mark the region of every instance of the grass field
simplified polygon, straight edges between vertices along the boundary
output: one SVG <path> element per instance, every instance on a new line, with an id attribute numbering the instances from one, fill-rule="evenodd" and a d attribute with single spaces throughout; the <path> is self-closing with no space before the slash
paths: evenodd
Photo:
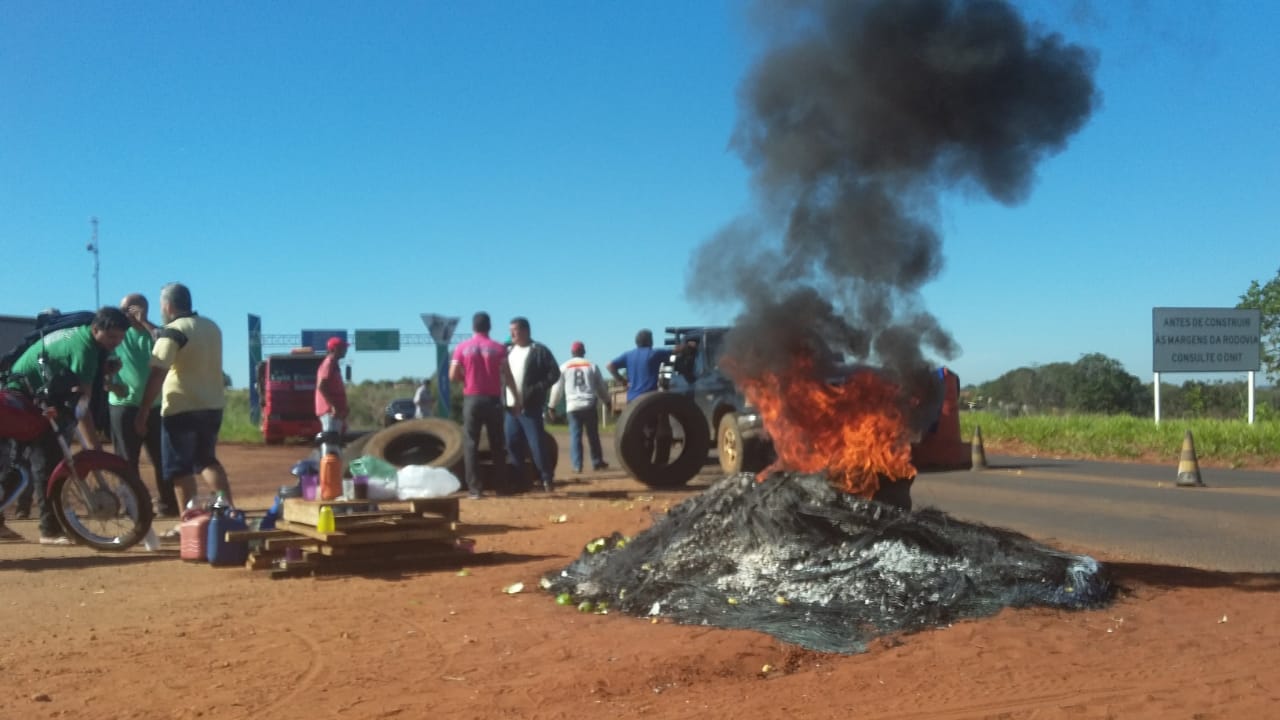
<path id="1" fill-rule="evenodd" d="M 1131 459 L 1178 458 L 1186 430 L 1192 431 L 1198 457 L 1221 465 L 1240 467 L 1280 466 L 1280 419 L 1261 420 L 1252 425 L 1243 420 L 1167 420 L 1156 426 L 1151 418 L 1127 416 L 1080 415 L 1003 417 L 989 412 L 966 412 L 961 414 L 961 432 L 965 442 L 971 440 L 975 427 L 980 427 L 986 444 L 1012 452 L 1035 452 L 1069 457 Z M 383 409 L 393 399 L 413 396 L 414 386 L 408 383 L 357 385 L 348 388 L 352 427 L 360 431 L 380 428 Z M 248 419 L 248 394 L 246 390 L 231 390 L 228 394 L 220 440 L 227 442 L 262 443 L 261 431 Z"/>
<path id="2" fill-rule="evenodd" d="M 1164 420 L 1157 426 L 1150 417 L 1088 415 L 1003 417 L 988 412 L 966 412 L 961 415 L 961 432 L 966 441 L 972 438 L 975 427 L 980 427 L 985 444 L 1008 447 L 1012 451 L 1035 450 L 1041 453 L 1084 458 L 1114 458 L 1123 459 L 1178 458 L 1186 431 L 1191 431 L 1198 458 L 1233 467 L 1275 466 L 1280 463 L 1280 420 L 1257 421 L 1252 426 L 1244 420 Z"/>

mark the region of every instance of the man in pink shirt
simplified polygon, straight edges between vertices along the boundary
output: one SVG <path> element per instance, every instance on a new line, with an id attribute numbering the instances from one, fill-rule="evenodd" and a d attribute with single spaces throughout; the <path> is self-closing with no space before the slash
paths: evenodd
<path id="1" fill-rule="evenodd" d="M 518 391 L 508 363 L 504 346 L 490 339 L 491 319 L 487 312 L 480 311 L 473 316 L 473 337 L 457 346 L 452 356 L 449 374 L 450 380 L 464 383 L 463 414 L 465 475 L 470 498 L 480 499 L 483 491 L 477 473 L 477 448 L 482 426 L 486 429 L 495 472 L 501 472 L 505 455 L 503 389 L 508 389 L 518 397 Z M 522 408 L 514 407 L 513 412 L 520 412 Z"/>
<path id="2" fill-rule="evenodd" d="M 347 355 L 348 343 L 338 337 L 330 337 L 327 344 L 327 354 L 318 369 L 317 374 L 315 397 L 315 412 L 320 420 L 322 433 L 337 433 L 338 442 L 345 430 L 348 407 L 343 380 L 338 362 Z"/>

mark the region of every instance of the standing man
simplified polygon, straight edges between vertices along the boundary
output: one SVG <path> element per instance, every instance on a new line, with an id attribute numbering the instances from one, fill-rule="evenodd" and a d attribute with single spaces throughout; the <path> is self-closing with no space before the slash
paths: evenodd
<path id="1" fill-rule="evenodd" d="M 593 470 L 600 471 L 609 468 L 603 459 L 598 427 L 599 423 L 598 407 L 608 402 L 608 389 L 598 368 L 585 359 L 585 346 L 580 340 L 571 344 L 571 359 L 561 365 L 559 379 L 552 388 L 549 403 L 548 414 L 553 417 L 561 395 L 565 396 L 570 434 L 571 463 L 576 474 L 582 472 L 582 434 L 585 426 L 592 462 Z"/>
<path id="2" fill-rule="evenodd" d="M 415 407 L 415 418 L 419 419 L 431 417 L 431 410 L 432 398 L 429 378 L 424 378 L 415 392 L 413 400 Z"/>
<path id="3" fill-rule="evenodd" d="M 93 388 L 101 387 L 103 368 L 107 360 L 122 342 L 130 325 L 128 317 L 117 308 L 105 307 L 98 310 L 90 324 L 53 331 L 25 350 L 14 363 L 11 369 L 10 387 L 21 389 L 35 389 L 44 385 L 40 364 L 41 355 L 45 356 L 54 375 L 68 371 L 79 379 L 81 388 L 92 404 Z M 46 488 L 51 472 L 63 458 L 56 434 L 46 433 L 31 448 L 30 463 L 35 500 L 39 507 L 40 544 L 67 545 L 72 543 L 64 534 L 45 495 Z M 99 449 L 100 436 L 92 413 L 84 413 L 79 422 L 80 430 L 93 449 Z"/>
<path id="4" fill-rule="evenodd" d="M 153 346 L 148 379 L 139 407 L 150 407 L 157 397 L 162 397 L 161 414 L 162 451 L 165 480 L 175 485 L 184 508 L 196 495 L 196 476 L 200 475 L 213 490 L 224 492 L 229 502 L 231 494 L 225 471 L 216 457 L 216 445 L 225 402 L 222 366 L 222 336 L 218 324 L 193 312 L 190 290 L 176 281 L 161 288 L 161 312 L 164 323 Z M 141 436 L 147 432 L 147 415 L 139 412 L 135 418 L 135 431 Z M 178 530 L 176 526 L 162 537 L 174 539 Z"/>
<path id="5" fill-rule="evenodd" d="M 349 412 L 344 383 L 339 363 L 345 356 L 349 346 L 347 342 L 338 337 L 330 337 L 327 342 L 327 354 L 317 370 L 315 397 L 315 411 L 320 422 L 322 433 L 334 433 L 335 443 L 339 445 L 346 430 L 346 422 Z"/>
<path id="6" fill-rule="evenodd" d="M 524 316 L 511 319 L 509 328 L 513 345 L 508 350 L 508 362 L 515 386 L 514 391 L 509 390 L 506 397 L 509 413 L 506 418 L 506 430 L 508 477 L 514 483 L 520 483 L 523 459 L 527 448 L 539 476 L 543 491 L 553 492 L 554 480 L 550 458 L 544 457 L 544 449 L 541 441 L 544 430 L 544 415 L 550 390 L 560 377 L 559 366 L 550 350 L 543 344 L 532 341 L 529 322 Z"/>
<path id="7" fill-rule="evenodd" d="M 654 349 L 652 332 L 648 329 L 641 329 L 635 336 L 635 348 L 619 356 L 608 363 L 606 367 L 614 379 L 626 387 L 628 403 L 643 394 L 657 390 L 660 365 L 671 357 L 670 349 Z M 619 374 L 619 370 L 625 370 L 625 376 Z"/>
<path id="8" fill-rule="evenodd" d="M 156 493 L 155 516 L 161 518 L 178 517 L 180 510 L 172 481 L 164 479 L 161 443 L 160 400 L 159 396 L 144 412 L 148 416 L 146 437 L 134 433 L 134 422 L 136 415 L 143 411 L 139 406 L 150 372 L 150 360 L 157 328 L 148 319 L 149 303 L 142 294 L 132 293 L 121 300 L 120 308 L 130 320 L 130 326 L 116 352 L 120 360 L 120 366 L 109 395 L 111 432 L 115 453 L 128 461 L 135 474 L 139 474 L 140 455 L 144 446 L 154 470 Z"/>
<path id="9" fill-rule="evenodd" d="M 610 361 L 606 367 L 614 379 L 626 387 L 628 404 L 640 396 L 657 390 L 660 366 L 671 357 L 671 349 L 654 349 L 652 332 L 648 329 L 641 329 L 635 336 L 635 348 Z M 643 427 L 645 448 L 657 464 L 665 464 L 668 459 L 672 442 L 671 426 L 665 414 L 657 414 L 654 423 Z M 620 369 L 625 370 L 625 376 L 619 374 Z"/>
<path id="10" fill-rule="evenodd" d="M 487 312 L 480 311 L 473 316 L 473 337 L 455 347 L 450 366 L 449 380 L 464 383 L 463 413 L 465 474 L 470 498 L 481 499 L 483 489 L 477 473 L 477 449 L 481 427 L 486 429 L 495 472 L 499 467 L 504 451 L 502 390 L 515 391 L 516 386 L 509 367 L 504 346 L 490 339 L 491 319 Z"/>

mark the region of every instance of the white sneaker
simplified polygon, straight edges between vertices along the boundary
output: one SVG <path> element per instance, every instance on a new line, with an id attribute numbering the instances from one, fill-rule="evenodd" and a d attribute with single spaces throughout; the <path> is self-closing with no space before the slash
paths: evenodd
<path id="1" fill-rule="evenodd" d="M 70 539 L 65 536 L 56 536 L 54 537 L 44 536 L 39 537 L 39 544 L 43 545 L 66 546 L 72 545 L 73 543 Z"/>

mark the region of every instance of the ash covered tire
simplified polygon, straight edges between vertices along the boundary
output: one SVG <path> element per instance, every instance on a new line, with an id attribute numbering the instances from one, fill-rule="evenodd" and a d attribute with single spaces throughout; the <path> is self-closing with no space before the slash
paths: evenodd
<path id="1" fill-rule="evenodd" d="M 721 469 L 727 475 L 733 475 L 742 472 L 758 472 L 767 465 L 767 445 L 758 438 L 744 437 L 738 425 L 738 415 L 730 411 L 722 417 L 718 425 L 717 440 L 717 450 Z"/>
<path id="2" fill-rule="evenodd" d="M 463 454 L 463 432 L 461 426 L 455 422 L 441 418 L 425 418 L 399 422 L 370 436 L 360 454 L 377 457 L 397 467 L 409 465 L 425 465 L 449 468 L 460 462 Z"/>
<path id="3" fill-rule="evenodd" d="M 651 487 L 676 487 L 684 485 L 696 475 L 706 461 L 711 443 L 710 432 L 701 411 L 691 398 L 681 394 L 666 392 L 654 392 L 640 397 L 629 404 L 619 419 L 615 432 L 615 453 L 622 467 L 639 481 Z"/>

